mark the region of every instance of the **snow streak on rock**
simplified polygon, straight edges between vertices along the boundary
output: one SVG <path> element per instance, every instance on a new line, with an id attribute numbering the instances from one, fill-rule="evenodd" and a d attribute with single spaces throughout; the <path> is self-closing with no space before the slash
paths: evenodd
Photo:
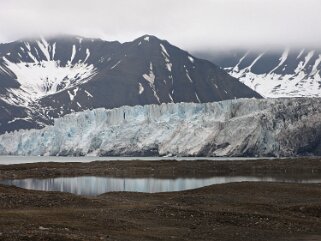
<path id="1" fill-rule="evenodd" d="M 155 81 L 155 75 L 153 71 L 153 66 L 151 62 L 150 61 L 150 65 L 149 74 L 144 74 L 143 77 L 149 84 L 152 90 L 154 95 L 158 102 L 159 104 L 160 102 L 160 100 L 157 94 L 156 88 L 154 83 Z M 140 88 L 139 94 L 141 94 L 142 93 L 144 89 L 143 88 L 141 89 L 142 85 Z"/>
<path id="2" fill-rule="evenodd" d="M 172 70 L 172 63 L 171 63 L 169 58 L 170 56 L 167 51 L 163 44 L 160 44 L 161 50 L 162 50 L 162 54 L 164 58 L 165 64 L 168 71 L 171 72 Z"/>

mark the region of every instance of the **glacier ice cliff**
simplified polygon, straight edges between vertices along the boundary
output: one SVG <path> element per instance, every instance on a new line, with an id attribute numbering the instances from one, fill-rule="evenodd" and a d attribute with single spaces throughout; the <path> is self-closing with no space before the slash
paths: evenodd
<path id="1" fill-rule="evenodd" d="M 135 156 L 175 155 L 180 156 L 280 156 L 321 155 L 321 98 L 283 98 L 281 99 L 241 99 L 201 104 L 191 103 L 186 103 L 137 106 L 132 107 L 126 106 L 110 110 L 102 109 L 89 110 L 72 114 L 56 119 L 53 126 L 48 126 L 40 130 L 22 130 L 4 134 L 0 136 L 0 155 L 87 155 L 110 156 L 120 155 Z"/>

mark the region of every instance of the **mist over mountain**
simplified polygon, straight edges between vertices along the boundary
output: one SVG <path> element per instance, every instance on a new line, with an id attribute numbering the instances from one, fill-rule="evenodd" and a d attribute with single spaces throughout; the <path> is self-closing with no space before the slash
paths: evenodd
<path id="1" fill-rule="evenodd" d="M 9 1 L 2 1 L 0 11 L 0 42 L 6 42 L 32 35 L 54 35 L 64 33 L 79 35 L 86 37 L 97 37 L 107 40 L 118 40 L 122 42 L 129 41 L 147 33 L 154 35 L 167 40 L 186 50 L 195 50 L 201 47 L 211 48 L 220 46 L 227 47 L 236 46 L 248 48 L 255 46 L 301 46 L 313 48 L 319 46 L 321 39 L 321 32 L 319 27 L 321 20 L 320 12 L 321 2 L 317 0 L 233 0 L 202 0 L 198 1 L 192 0 L 162 0 L 158 1 L 142 0 L 131 1 L 127 0 L 110 1 L 96 0 L 55 0 L 54 4 L 41 0 L 11 0 Z"/>

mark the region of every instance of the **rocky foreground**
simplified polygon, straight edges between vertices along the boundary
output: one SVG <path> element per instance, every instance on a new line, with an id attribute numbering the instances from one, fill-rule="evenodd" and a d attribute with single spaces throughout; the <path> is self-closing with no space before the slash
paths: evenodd
<path id="1" fill-rule="evenodd" d="M 126 106 L 110 110 L 98 109 L 68 115 L 55 121 L 54 126 L 49 126 L 39 130 L 26 130 L 0 135 L 0 155 L 71 155 L 75 156 L 84 155 L 111 156 L 159 156 L 166 155 L 189 156 L 280 156 L 321 155 L 321 98 L 286 98 L 284 99 L 241 99 L 202 104 L 186 103 L 139 106 L 130 107 Z"/>
<path id="2" fill-rule="evenodd" d="M 9 186 L 0 185 L 0 240 L 107 240 L 194 240 L 249 241 L 296 241 L 300 240 L 311 241 L 321 240 L 321 184 L 252 183 L 244 182 L 210 186 L 199 189 L 180 192 L 147 194 L 139 193 L 109 193 L 96 197 L 84 197 L 65 193 L 51 192 L 31 191 Z M 110 175 L 123 176 L 145 176 L 166 177 L 170 167 L 170 161 L 154 162 L 134 162 L 126 168 L 126 162 L 120 162 L 66 163 L 42 163 L 5 166 L 0 166 L 0 174 L 2 178 L 12 177 L 16 173 L 16 178 L 30 177 L 67 175 L 86 175 L 90 173 L 103 175 L 104 171 Z M 260 175 L 283 174 L 288 176 L 301 174 L 305 177 L 320 178 L 321 166 L 320 157 L 315 159 L 250 161 L 222 162 L 201 161 L 197 162 L 171 162 L 172 170 L 175 176 L 190 176 L 227 174 L 256 173 Z M 213 171 L 208 171 L 210 167 Z"/>
<path id="3" fill-rule="evenodd" d="M 50 192 L 28 191 L 12 187 L 0 186 L 0 240 L 125 240 L 228 240 L 232 241 L 295 240 L 321 240 L 321 185 L 315 185 L 271 183 L 235 183 L 231 184 L 213 186 L 191 191 L 171 193 L 153 194 L 131 193 L 110 193 L 94 198 L 86 198 L 63 193 Z"/>

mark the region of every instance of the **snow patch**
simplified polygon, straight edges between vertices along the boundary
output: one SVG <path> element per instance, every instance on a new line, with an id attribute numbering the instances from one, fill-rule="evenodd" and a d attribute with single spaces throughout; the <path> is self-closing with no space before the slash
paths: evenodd
<path id="1" fill-rule="evenodd" d="M 84 62 L 88 62 L 87 61 L 90 56 L 90 51 L 87 47 L 86 52 L 86 57 L 84 61 Z"/>
<path id="2" fill-rule="evenodd" d="M 171 72 L 172 70 L 172 63 L 171 63 L 169 58 L 170 56 L 167 51 L 165 47 L 161 44 L 160 45 L 162 51 L 161 52 L 164 58 L 165 64 L 168 71 Z"/>
<path id="3" fill-rule="evenodd" d="M 83 91 L 86 93 L 87 97 L 89 97 L 93 98 L 93 95 L 92 95 L 86 90 Z"/>
<path id="4" fill-rule="evenodd" d="M 139 86 L 139 95 L 140 95 L 144 92 L 144 88 L 140 82 L 138 88 Z"/>
<path id="5" fill-rule="evenodd" d="M 53 61 L 55 56 L 56 50 L 56 42 L 55 42 L 52 47 L 52 59 Z"/>
<path id="6" fill-rule="evenodd" d="M 168 71 L 171 72 L 172 70 L 172 64 L 169 59 L 167 55 L 163 52 L 162 51 L 163 58 L 164 56 L 165 65 Z"/>
<path id="7" fill-rule="evenodd" d="M 246 57 L 247 57 L 248 53 L 247 51 L 242 58 L 241 58 L 237 64 L 233 69 L 233 71 L 238 72 L 239 70 L 239 66 Z"/>
<path id="8" fill-rule="evenodd" d="M 279 64 L 273 69 L 269 72 L 272 73 L 277 70 L 280 66 L 282 66 L 288 57 L 289 53 L 289 48 L 287 48 L 282 54 L 282 55 L 279 60 L 280 60 Z"/>
<path id="9" fill-rule="evenodd" d="M 148 74 L 143 74 L 143 78 L 151 84 L 154 85 L 155 76 L 153 72 L 153 66 L 151 62 L 150 63 L 150 69 Z"/>
<path id="10" fill-rule="evenodd" d="M 75 57 L 76 53 L 76 47 L 74 44 L 72 48 L 72 53 L 70 61 L 71 65 Z"/>
<path id="11" fill-rule="evenodd" d="M 45 57 L 46 57 L 47 61 L 50 61 L 51 60 L 50 55 L 50 49 L 49 51 L 50 46 L 47 41 L 43 38 L 42 37 L 40 41 L 37 41 L 38 46 L 40 50 L 41 50 Z"/>
<path id="12" fill-rule="evenodd" d="M 148 82 L 152 90 L 154 95 L 158 102 L 159 104 L 160 102 L 160 100 L 157 94 L 155 85 L 154 84 L 155 79 L 155 75 L 153 71 L 153 67 L 152 62 L 150 62 L 150 66 L 149 73 L 147 74 L 143 74 L 143 78 Z"/>
<path id="13" fill-rule="evenodd" d="M 251 64 L 247 69 L 249 70 L 247 71 L 251 71 L 251 69 L 255 64 L 264 54 L 265 53 L 261 53 Z"/>
<path id="14" fill-rule="evenodd" d="M 74 88 L 76 89 L 70 90 L 67 91 L 69 95 L 71 101 L 73 101 L 76 95 L 77 95 L 78 89 L 79 88 Z"/>
<path id="15" fill-rule="evenodd" d="M 29 120 L 30 122 L 31 118 L 30 117 L 26 117 L 22 118 L 16 117 L 17 118 L 12 119 L 14 120 L 8 121 L 8 124 L 13 123 L 19 120 L 24 120 L 25 121 Z"/>
<path id="16" fill-rule="evenodd" d="M 321 55 L 320 53 L 317 60 L 316 58 L 315 64 L 313 66 L 311 73 L 311 75 L 315 75 L 319 72 L 318 67 L 320 65 L 321 61 Z"/>
<path id="17" fill-rule="evenodd" d="M 113 69 L 118 66 L 121 62 L 121 60 L 120 60 L 114 65 L 109 69 Z"/>
<path id="18" fill-rule="evenodd" d="M 83 40 L 84 39 L 80 37 L 76 37 L 76 38 L 79 42 L 79 44 L 81 44 Z"/>
<path id="19" fill-rule="evenodd" d="M 315 51 L 310 51 L 305 58 L 305 60 L 302 66 L 302 68 L 305 68 L 306 66 L 313 56 Z"/>
<path id="20" fill-rule="evenodd" d="M 304 53 L 305 49 L 302 49 L 297 57 L 298 60 L 302 55 Z"/>
<path id="21" fill-rule="evenodd" d="M 190 56 L 188 56 L 188 58 L 190 61 L 190 62 L 194 63 L 194 58 Z"/>
<path id="22" fill-rule="evenodd" d="M 185 69 L 186 71 L 186 75 L 190 82 L 191 83 L 193 83 L 193 80 L 191 78 L 187 69 Z"/>
<path id="23" fill-rule="evenodd" d="M 195 91 L 195 95 L 199 103 L 201 103 L 201 102 L 196 92 Z"/>
<path id="24" fill-rule="evenodd" d="M 164 52 L 169 58 L 170 56 L 167 51 L 163 44 L 160 44 L 160 46 L 162 50 L 162 52 Z"/>

